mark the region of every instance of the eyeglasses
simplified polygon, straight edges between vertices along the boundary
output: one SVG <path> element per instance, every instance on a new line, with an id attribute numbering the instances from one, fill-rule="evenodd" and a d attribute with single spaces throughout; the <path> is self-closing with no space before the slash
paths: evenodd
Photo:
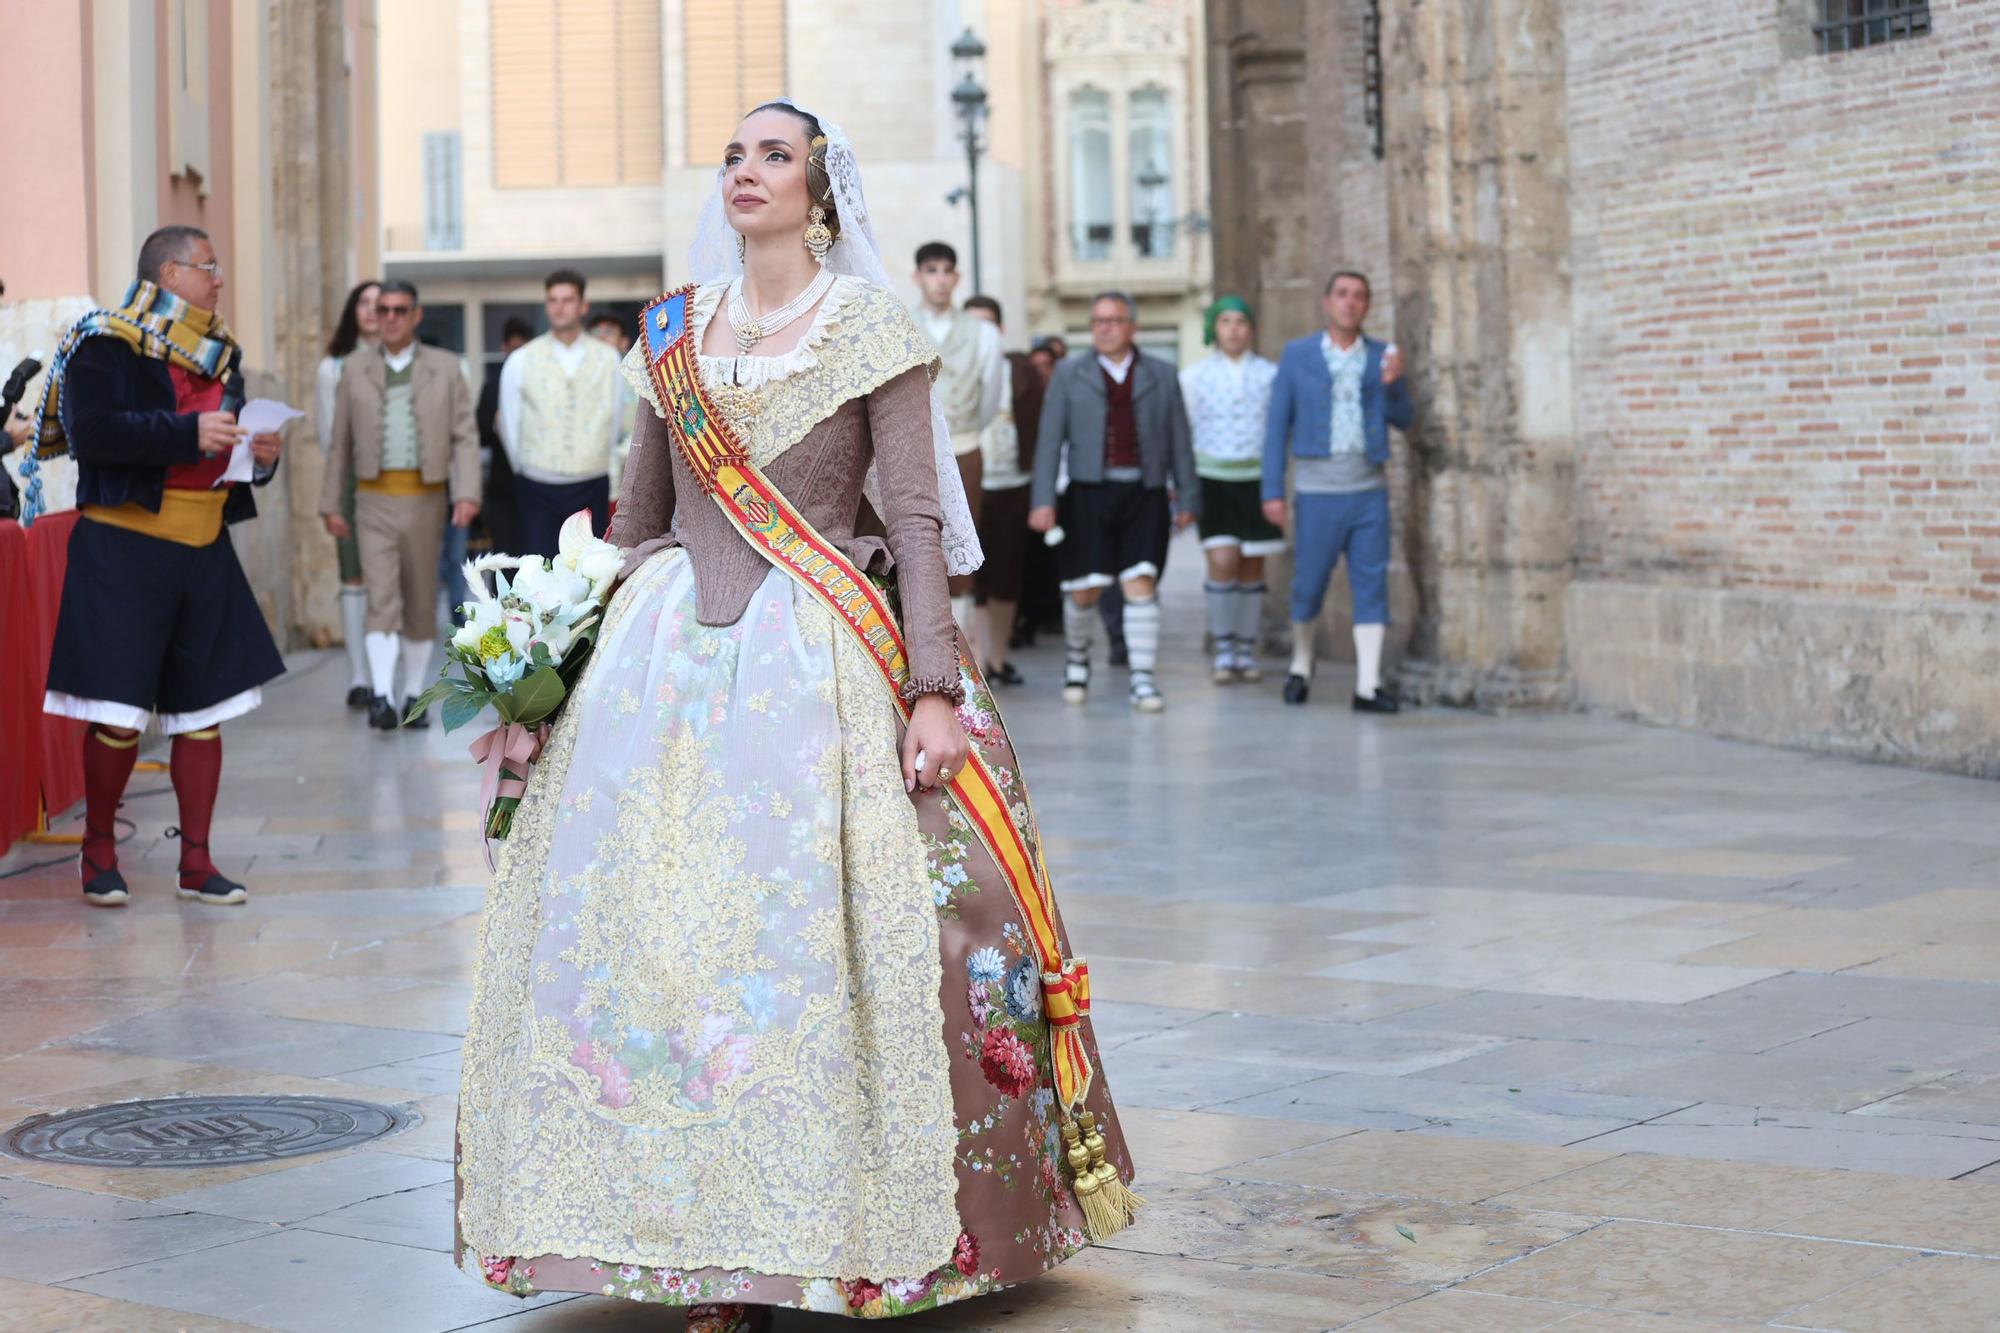
<path id="1" fill-rule="evenodd" d="M 378 318 L 398 318 L 407 317 L 413 314 L 415 307 L 403 305 L 394 306 L 378 304 L 376 310 Z"/>
<path id="2" fill-rule="evenodd" d="M 1128 317 L 1123 316 L 1097 317 L 1093 316 L 1090 321 L 1092 326 L 1112 326 L 1128 324 L 1133 321 Z"/>
<path id="3" fill-rule="evenodd" d="M 211 261 L 197 264 L 184 261 L 171 261 L 183 267 L 201 270 L 213 278 L 221 276 L 221 266 L 219 261 Z"/>

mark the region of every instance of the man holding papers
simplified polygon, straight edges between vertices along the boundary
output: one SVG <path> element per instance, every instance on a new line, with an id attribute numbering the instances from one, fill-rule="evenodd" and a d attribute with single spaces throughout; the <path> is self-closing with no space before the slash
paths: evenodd
<path id="1" fill-rule="evenodd" d="M 224 528 L 256 514 L 250 487 L 224 479 L 244 433 L 225 401 L 226 384 L 239 380 L 240 350 L 215 308 L 225 283 L 212 243 L 200 229 L 170 225 L 151 234 L 140 249 L 137 280 L 118 309 L 93 311 L 69 331 L 57 353 L 39 414 L 37 458 L 71 452 L 77 461 L 80 520 L 73 532 L 48 678 L 45 711 L 90 722 L 83 744 L 87 811 L 80 872 L 86 903 L 122 907 L 130 897 L 117 865 L 114 816 L 132 769 L 142 729 L 153 719 L 172 741 L 171 774 L 179 805 L 179 896 L 209 904 L 242 904 L 247 890 L 216 871 L 208 841 L 222 763 L 220 725 L 259 706 L 262 685 L 283 673 L 282 661 Z M 250 483 L 265 485 L 275 472 L 283 441 L 275 432 L 249 438 Z"/>
<path id="2" fill-rule="evenodd" d="M 376 307 L 381 337 L 376 346 L 359 349 L 344 361 L 336 394 L 320 509 L 329 532 L 338 539 L 348 534 L 340 502 L 350 470 L 355 478 L 355 521 L 367 600 L 365 643 L 371 678 L 370 723 L 380 730 L 396 729 L 404 706 L 428 685 L 438 622 L 439 563 L 447 514 L 454 527 L 466 528 L 479 511 L 481 461 L 471 393 L 454 353 L 418 344 L 414 334 L 423 317 L 413 284 L 391 280 L 380 285 Z M 427 715 L 410 724 L 428 726 Z M 402 661 L 400 695 L 397 662 Z"/>

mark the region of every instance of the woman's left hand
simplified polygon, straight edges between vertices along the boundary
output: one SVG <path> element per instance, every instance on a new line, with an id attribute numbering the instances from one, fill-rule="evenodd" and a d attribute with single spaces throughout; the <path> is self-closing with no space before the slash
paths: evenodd
<path id="1" fill-rule="evenodd" d="M 961 771 L 969 752 L 969 742 L 949 699 L 939 694 L 926 694 L 917 699 L 912 717 L 904 735 L 901 754 L 906 791 L 914 791 L 920 786 L 927 790 L 940 785 Z M 920 751 L 925 755 L 923 767 L 918 769 L 917 758 Z"/>

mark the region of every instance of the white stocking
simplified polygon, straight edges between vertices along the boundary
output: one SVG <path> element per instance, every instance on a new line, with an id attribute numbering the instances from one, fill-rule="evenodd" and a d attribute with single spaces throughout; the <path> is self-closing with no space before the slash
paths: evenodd
<path id="1" fill-rule="evenodd" d="M 1314 638 L 1316 627 L 1315 622 L 1293 622 L 1291 626 L 1293 643 L 1292 658 L 1287 673 L 1310 680 L 1312 672 L 1314 655 Z"/>
<path id="2" fill-rule="evenodd" d="M 381 632 L 370 632 L 365 635 L 365 648 L 369 666 L 370 686 L 372 693 L 393 703 L 396 697 L 395 680 L 399 643 L 397 634 Z"/>
<path id="3" fill-rule="evenodd" d="M 1353 629 L 1357 663 L 1356 696 L 1365 699 L 1375 698 L 1380 682 L 1380 670 L 1385 628 L 1382 624 L 1356 624 Z"/>

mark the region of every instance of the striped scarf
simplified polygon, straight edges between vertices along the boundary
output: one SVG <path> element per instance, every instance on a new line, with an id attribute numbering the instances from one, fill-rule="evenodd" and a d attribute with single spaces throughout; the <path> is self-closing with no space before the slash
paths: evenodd
<path id="1" fill-rule="evenodd" d="M 240 349 L 218 312 L 200 310 L 149 281 L 139 280 L 129 289 L 120 308 L 92 310 L 69 329 L 55 353 L 37 413 L 38 439 L 22 470 L 27 474 L 33 461 L 57 458 L 69 451 L 61 421 L 62 390 L 68 360 L 87 337 L 116 336 L 142 357 L 164 360 L 210 379 L 221 379 L 240 361 Z"/>

